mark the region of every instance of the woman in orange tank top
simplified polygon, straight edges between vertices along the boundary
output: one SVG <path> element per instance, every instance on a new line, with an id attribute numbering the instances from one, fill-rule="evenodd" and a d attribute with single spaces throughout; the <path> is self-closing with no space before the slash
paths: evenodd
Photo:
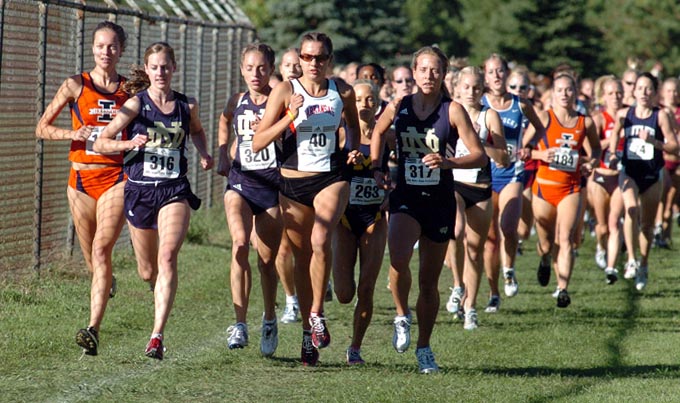
<path id="1" fill-rule="evenodd" d="M 540 161 L 533 190 L 532 206 L 535 218 L 538 237 L 538 253 L 541 258 L 537 275 L 539 283 L 544 287 L 549 283 L 551 262 L 557 277 L 557 307 L 566 308 L 571 301 L 567 290 L 573 267 L 573 250 L 574 234 L 580 210 L 580 175 L 589 175 L 599 162 L 601 148 L 595 126 L 591 118 L 577 113 L 574 108 L 577 93 L 574 77 L 563 73 L 554 79 L 552 88 L 553 94 L 552 109 L 540 113 L 540 120 L 546 128 L 546 135 L 539 141 L 537 149 L 532 151 L 532 158 Z M 579 155 L 583 146 L 588 156 Z"/>
<path id="2" fill-rule="evenodd" d="M 111 121 L 128 97 L 122 89 L 125 79 L 117 73 L 116 66 L 125 47 L 126 35 L 121 26 L 105 21 L 97 25 L 93 33 L 93 51 L 95 66 L 92 71 L 72 76 L 66 79 L 45 111 L 36 128 L 37 137 L 47 140 L 71 140 L 70 158 L 71 171 L 67 193 L 68 200 L 79 241 L 88 269 L 92 274 L 90 319 L 88 327 L 78 331 L 75 339 L 88 355 L 97 355 L 99 327 L 109 298 L 115 295 L 115 279 L 112 275 L 112 251 L 123 225 L 123 188 L 126 180 L 122 167 L 122 153 L 104 154 L 94 152 L 92 146 L 102 129 Z M 70 129 L 55 127 L 54 122 L 66 104 L 70 106 L 73 125 Z M 152 274 L 148 273 L 142 278 L 153 283 Z"/>

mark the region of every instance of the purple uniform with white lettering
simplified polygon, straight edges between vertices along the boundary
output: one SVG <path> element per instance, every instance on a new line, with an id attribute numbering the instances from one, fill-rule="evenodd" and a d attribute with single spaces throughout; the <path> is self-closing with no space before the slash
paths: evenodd
<path id="1" fill-rule="evenodd" d="M 644 193 L 647 189 L 653 185 L 659 180 L 660 172 L 664 165 L 662 151 L 654 148 L 652 144 L 646 142 L 639 139 L 639 133 L 643 130 L 647 130 L 650 137 L 655 139 L 661 142 L 665 141 L 663 133 L 658 124 L 658 120 L 659 108 L 653 108 L 651 115 L 645 119 L 639 118 L 635 115 L 635 107 L 630 107 L 627 113 L 623 124 L 625 141 L 622 158 L 621 162 L 625 173 L 634 180 L 638 187 L 640 194 Z"/>
<path id="2" fill-rule="evenodd" d="M 175 107 L 171 113 L 165 114 L 159 110 L 145 90 L 136 95 L 140 100 L 140 112 L 127 128 L 130 139 L 139 134 L 148 135 L 148 141 L 144 147 L 126 152 L 124 161 L 125 171 L 129 178 L 125 188 L 125 210 L 128 221 L 135 227 L 145 229 L 157 228 L 157 219 L 158 211 L 167 204 L 186 200 L 194 210 L 199 209 L 201 201 L 192 192 L 186 175 L 188 168 L 186 154 L 186 136 L 190 131 L 190 111 L 187 97 L 183 94 L 174 91 Z"/>
<path id="3" fill-rule="evenodd" d="M 266 101 L 260 105 L 255 104 L 251 98 L 248 91 L 241 96 L 234 112 L 233 121 L 233 132 L 236 137 L 236 154 L 229 175 L 227 189 L 239 193 L 246 201 L 255 215 L 259 214 L 279 204 L 278 195 L 281 178 L 277 163 L 278 152 L 275 141 L 271 143 L 257 154 L 252 151 L 252 139 L 255 132 L 252 127 L 253 122 L 262 117 L 266 106 Z"/>
<path id="4" fill-rule="evenodd" d="M 430 169 L 422 161 L 424 156 L 431 153 L 438 153 L 444 157 L 453 155 L 458 139 L 458 131 L 451 127 L 449 116 L 450 99 L 443 98 L 438 108 L 422 121 L 418 118 L 412 106 L 413 96 L 409 95 L 403 98 L 396 112 L 394 123 L 397 145 L 398 169 L 396 187 L 390 194 L 390 214 L 404 213 L 408 214 L 418 221 L 421 226 L 423 234 L 435 242 L 445 242 L 453 238 L 453 229 L 455 225 L 456 204 L 453 195 L 454 187 L 452 169 Z"/>

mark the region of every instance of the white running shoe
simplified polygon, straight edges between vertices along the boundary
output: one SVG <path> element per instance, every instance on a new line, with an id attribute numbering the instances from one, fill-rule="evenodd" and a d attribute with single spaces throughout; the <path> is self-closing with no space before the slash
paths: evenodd
<path id="1" fill-rule="evenodd" d="M 277 348 L 278 344 L 278 331 L 277 322 L 276 318 L 270 321 L 265 320 L 263 315 L 260 348 L 261 354 L 265 357 L 269 357 L 273 356 Z"/>
<path id="2" fill-rule="evenodd" d="M 394 322 L 393 346 L 398 353 L 403 353 L 409 348 L 410 344 L 410 337 L 411 317 L 410 313 L 405 316 L 395 316 Z"/>
<path id="3" fill-rule="evenodd" d="M 460 307 L 461 302 L 464 295 L 464 287 L 453 287 L 450 288 L 452 292 L 446 304 L 446 308 L 448 312 L 453 314 L 457 313 Z"/>
<path id="4" fill-rule="evenodd" d="M 420 374 L 428 374 L 435 373 L 439 372 L 439 368 L 435 361 L 433 353 L 430 347 L 429 346 L 416 349 L 416 355 L 418 362 Z"/>
<path id="5" fill-rule="evenodd" d="M 606 252 L 604 249 L 600 249 L 598 245 L 598 248 L 595 254 L 595 261 L 597 265 L 600 269 L 605 269 L 607 266 L 606 256 Z"/>
<path id="6" fill-rule="evenodd" d="M 511 268 L 512 269 L 503 269 L 505 283 L 504 287 L 504 291 L 506 296 L 511 297 L 517 295 L 519 286 L 515 274 L 515 270 Z"/>
<path id="7" fill-rule="evenodd" d="M 637 271 L 635 278 L 635 286 L 638 291 L 641 291 L 646 287 L 648 279 L 648 268 L 645 266 L 640 266 Z"/>
<path id="8" fill-rule="evenodd" d="M 638 263 L 634 260 L 629 260 L 625 267 L 624 276 L 625 279 L 632 279 L 636 277 L 636 275 L 638 267 Z"/>
<path id="9" fill-rule="evenodd" d="M 294 303 L 286 303 L 284 309 L 283 314 L 280 319 L 281 323 L 287 324 L 290 323 L 294 323 L 298 321 L 299 308 L 298 304 Z"/>
<path id="10" fill-rule="evenodd" d="M 606 279 L 607 284 L 610 285 L 614 284 L 618 279 L 618 273 L 617 269 L 611 267 L 607 267 L 604 271 Z"/>
<path id="11" fill-rule="evenodd" d="M 495 313 L 499 310 L 501 302 L 500 296 L 496 295 L 492 295 L 489 300 L 487 307 L 485 308 L 485 312 L 488 313 Z"/>
<path id="12" fill-rule="evenodd" d="M 556 287 L 556 290 L 550 295 L 554 298 L 558 298 L 560 291 L 561 291 L 559 287 Z"/>
<path id="13" fill-rule="evenodd" d="M 243 348 L 248 345 L 248 335 L 247 324 L 239 322 L 232 326 L 227 329 L 228 337 L 228 348 L 230 349 Z"/>
<path id="14" fill-rule="evenodd" d="M 469 309 L 465 314 L 464 330 L 473 330 L 478 328 L 478 320 L 477 313 L 475 309 Z"/>

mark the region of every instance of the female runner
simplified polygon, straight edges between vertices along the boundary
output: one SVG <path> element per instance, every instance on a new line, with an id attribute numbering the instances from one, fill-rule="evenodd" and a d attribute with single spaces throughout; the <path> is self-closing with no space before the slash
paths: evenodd
<path id="1" fill-rule="evenodd" d="M 78 330 L 75 340 L 87 355 L 97 355 L 100 327 L 109 298 L 114 296 L 116 291 L 115 278 L 112 274 L 112 251 L 123 227 L 123 190 L 126 178 L 122 168 L 123 152 L 101 153 L 93 151 L 93 144 L 103 129 L 115 116 L 129 97 L 123 89 L 125 78 L 117 73 L 116 68 L 126 44 L 126 34 L 122 27 L 109 21 L 98 23 L 93 32 L 93 44 L 92 48 L 95 64 L 94 70 L 67 78 L 45 111 L 36 128 L 36 134 L 39 138 L 49 140 L 71 140 L 69 157 L 71 168 L 67 190 L 68 201 L 81 250 L 91 275 L 90 317 L 88 327 Z M 53 123 L 67 103 L 71 107 L 72 129 L 57 128 Z M 140 271 L 140 276 L 153 285 L 155 272 Z"/>
<path id="2" fill-rule="evenodd" d="M 144 70 L 135 70 L 127 87 L 133 96 L 126 102 L 114 119 L 102 132 L 94 144 L 94 151 L 104 153 L 125 151 L 125 169 L 129 179 L 125 185 L 124 206 L 138 265 L 151 268 L 158 273 L 154 289 L 155 311 L 153 330 L 145 351 L 146 356 L 161 360 L 164 354 L 163 333 L 172 308 L 178 286 L 177 257 L 188 229 L 191 209 L 199 209 L 200 199 L 193 194 L 187 177 L 188 163 L 186 156 L 186 134 L 191 135 L 193 143 L 200 155 L 200 163 L 204 170 L 212 169 L 213 161 L 208 151 L 196 100 L 171 89 L 171 82 L 176 66 L 174 51 L 167 43 L 157 42 L 147 48 L 144 55 Z M 127 127 L 130 140 L 119 141 L 115 134 Z"/>
<path id="3" fill-rule="evenodd" d="M 349 185 L 343 174 L 344 165 L 362 161 L 361 155 L 356 149 L 359 145 L 359 131 L 354 92 L 350 85 L 325 78 L 330 71 L 333 47 L 331 39 L 323 33 L 313 32 L 302 36 L 300 51 L 302 74 L 300 78 L 281 83 L 272 91 L 265 112 L 253 140 L 253 151 L 258 152 L 277 139 L 283 136 L 282 166 L 281 171 L 283 183 L 280 199 L 283 209 L 285 228 L 295 256 L 295 280 L 303 321 L 303 335 L 301 358 L 303 365 L 314 366 L 318 360 L 318 349 L 328 346 L 331 340 L 323 310 L 325 293 L 329 278 L 332 259 L 331 245 L 332 233 L 339 222 L 349 198 Z M 344 118 L 348 144 L 337 131 Z M 341 152 L 343 144 L 350 152 Z"/>
<path id="4" fill-rule="evenodd" d="M 409 265 L 415 243 L 419 240 L 419 294 L 416 308 L 419 328 L 416 355 L 421 373 L 431 373 L 439 370 L 430 347 L 430 340 L 439 307 L 438 281 L 449 241 L 452 237 L 455 224 L 456 204 L 453 194 L 453 179 L 452 168 L 474 168 L 486 166 L 488 160 L 464 108 L 449 98 L 443 81 L 449 59 L 436 47 L 424 47 L 414 54 L 412 64 L 418 92 L 403 98 L 400 102 L 390 103 L 376 126 L 371 143 L 371 158 L 373 162 L 374 176 L 379 186 L 390 187 L 379 163 L 384 149 L 386 133 L 394 122 L 397 145 L 398 172 L 395 189 L 390 193 L 390 217 L 388 238 L 391 264 L 390 271 L 391 288 L 397 312 L 394 322 L 393 345 L 398 352 L 405 352 L 410 344 L 411 313 L 408 306 L 411 278 Z M 446 148 L 454 149 L 459 138 L 471 153 L 458 158 L 446 156 Z"/>

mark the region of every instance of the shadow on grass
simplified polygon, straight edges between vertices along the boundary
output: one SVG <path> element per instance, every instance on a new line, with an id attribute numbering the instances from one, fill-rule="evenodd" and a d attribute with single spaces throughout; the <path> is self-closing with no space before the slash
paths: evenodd
<path id="1" fill-rule="evenodd" d="M 511 368 L 490 368 L 482 369 L 481 372 L 485 374 L 504 376 L 529 377 L 537 377 L 558 376 L 584 378 L 636 378 L 642 376 L 646 378 L 676 378 L 680 373 L 680 365 L 642 365 L 638 366 L 623 366 L 617 367 L 609 366 L 605 366 L 589 368 L 561 368 L 539 367 Z"/>

